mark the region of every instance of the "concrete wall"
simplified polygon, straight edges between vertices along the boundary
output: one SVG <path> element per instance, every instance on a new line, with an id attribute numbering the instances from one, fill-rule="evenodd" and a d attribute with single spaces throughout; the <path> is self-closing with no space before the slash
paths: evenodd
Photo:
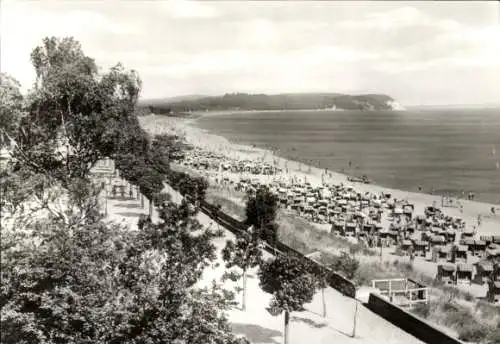
<path id="1" fill-rule="evenodd" d="M 366 307 L 395 325 L 405 331 L 426 343 L 431 344 L 463 344 L 462 342 L 448 335 L 416 316 L 395 305 L 376 294 L 370 293 L 368 303 Z"/>

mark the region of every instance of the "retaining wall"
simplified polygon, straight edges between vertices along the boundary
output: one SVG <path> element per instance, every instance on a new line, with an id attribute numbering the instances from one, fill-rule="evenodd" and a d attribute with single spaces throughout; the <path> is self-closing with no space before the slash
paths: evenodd
<path id="1" fill-rule="evenodd" d="M 464 344 L 461 341 L 448 335 L 416 316 L 399 307 L 380 296 L 370 292 L 368 304 L 365 306 L 375 313 L 412 335 L 424 342 L 430 344 Z"/>

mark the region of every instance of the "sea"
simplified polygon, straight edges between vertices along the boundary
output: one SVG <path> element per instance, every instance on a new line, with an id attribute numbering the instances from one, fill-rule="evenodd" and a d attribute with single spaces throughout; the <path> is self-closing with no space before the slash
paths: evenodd
<path id="1" fill-rule="evenodd" d="M 477 201 L 500 204 L 500 108 L 478 109 L 432 109 L 426 108 L 403 111 L 314 111 L 251 112 L 202 117 L 195 122 L 197 126 L 215 134 L 223 136 L 233 142 L 273 150 L 277 155 L 319 167 L 359 177 L 365 175 L 376 184 L 393 188 L 462 198 L 467 197 L 468 192 L 473 192 Z"/>

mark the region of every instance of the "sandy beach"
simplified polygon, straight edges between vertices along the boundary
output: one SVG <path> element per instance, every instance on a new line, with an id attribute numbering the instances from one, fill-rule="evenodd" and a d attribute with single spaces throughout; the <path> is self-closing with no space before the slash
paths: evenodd
<path id="1" fill-rule="evenodd" d="M 230 142 L 225 138 L 196 127 L 196 119 L 185 119 L 151 115 L 140 119 L 143 126 L 152 134 L 168 132 L 184 136 L 187 142 L 202 150 L 225 156 L 232 160 L 244 160 L 259 161 L 274 164 L 285 171 L 276 176 L 226 172 L 221 175 L 214 171 L 201 172 L 213 182 L 218 176 L 236 181 L 243 177 L 258 180 L 263 183 L 270 183 L 277 179 L 284 181 L 298 180 L 302 182 L 306 181 L 315 186 L 321 185 L 323 181 L 330 184 L 337 184 L 351 185 L 359 193 L 369 192 L 373 194 L 390 194 L 394 198 L 407 201 L 414 204 L 414 215 L 424 214 L 425 207 L 434 205 L 441 207 L 441 200 L 440 196 L 394 189 L 371 184 L 355 183 L 348 181 L 348 176 L 338 172 L 330 171 L 326 174 L 324 170 L 295 161 L 279 157 L 271 151 L 263 149 Z M 500 235 L 500 210 L 497 205 L 465 200 L 460 200 L 462 208 L 442 207 L 444 215 L 462 218 L 465 222 L 465 228 L 474 230 L 476 239 L 484 235 Z M 412 264 L 415 271 L 428 277 L 434 279 L 438 271 L 438 264 L 430 260 L 429 255 L 425 257 L 417 257 Z M 461 284 L 456 286 L 463 291 L 471 293 L 477 297 L 485 297 L 487 290 L 487 286 L 474 284 L 470 285 Z M 395 254 L 395 247 L 383 250 L 382 257 L 383 261 L 396 262 L 394 261 L 410 262 L 410 256 L 400 256 Z M 329 232 L 331 227 L 329 224 L 312 223 L 319 230 Z M 370 262 L 379 260 L 378 256 L 359 257 L 362 261 Z M 382 217 L 382 226 L 388 229 L 390 224 L 387 218 Z M 478 257 L 472 257 L 468 263 L 478 262 Z M 491 214 L 492 206 L 498 209 L 495 216 Z M 342 248 L 327 250 L 333 254 Z M 481 225 L 477 226 L 478 215 L 481 217 Z M 244 200 L 232 200 L 240 203 Z M 212 112 L 207 115 L 216 115 Z"/>
<path id="2" fill-rule="evenodd" d="M 182 119 L 152 115 L 140 119 L 144 123 L 150 123 L 149 127 L 152 133 L 159 133 L 165 130 L 171 131 L 185 136 L 187 142 L 204 150 L 225 155 L 230 158 L 239 159 L 259 160 L 271 163 L 275 160 L 280 168 L 288 168 L 288 172 L 284 178 L 306 180 L 313 185 L 321 185 L 324 170 L 295 161 L 283 158 L 276 155 L 271 151 L 259 148 L 229 142 L 226 138 L 212 134 L 202 129 L 196 127 L 196 119 Z M 491 208 L 500 209 L 498 205 L 461 199 L 462 209 L 443 207 L 443 212 L 447 215 L 464 219 L 469 228 L 476 226 L 478 214 L 481 218 L 481 224 L 476 230 L 478 235 L 500 235 L 500 210 L 495 215 L 491 215 Z M 441 196 L 412 192 L 384 187 L 373 184 L 353 183 L 348 181 L 348 175 L 333 171 L 328 171 L 328 176 L 324 180 L 331 183 L 352 185 L 358 192 L 385 193 L 391 194 L 394 198 L 407 200 L 415 205 L 415 214 L 423 214 L 425 207 L 435 204 L 441 206 Z M 223 112 L 203 113 L 204 116 L 227 115 L 232 112 Z M 268 178 L 268 176 L 252 176 L 252 178 Z"/>

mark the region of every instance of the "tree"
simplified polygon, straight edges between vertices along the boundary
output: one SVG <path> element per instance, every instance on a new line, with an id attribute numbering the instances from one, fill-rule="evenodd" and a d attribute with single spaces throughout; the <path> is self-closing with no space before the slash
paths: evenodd
<path id="1" fill-rule="evenodd" d="M 0 148 L 7 147 L 9 148 L 15 136 L 22 118 L 25 114 L 23 110 L 23 97 L 20 91 L 20 85 L 18 81 L 4 73 L 0 73 Z"/>
<path id="2" fill-rule="evenodd" d="M 158 171 L 153 167 L 147 164 L 144 169 L 144 173 L 138 184 L 141 194 L 145 196 L 148 200 L 149 204 L 149 216 L 152 217 L 153 205 L 153 201 L 157 195 L 164 189 L 164 184 L 165 176 Z"/>
<path id="3" fill-rule="evenodd" d="M 51 38 L 33 52 L 32 58 L 37 74 L 37 85 L 27 100 L 27 115 L 22 119 L 15 139 L 14 160 L 2 174 L 1 261 L 2 283 L 0 289 L 1 343 L 122 343 L 133 344 L 166 342 L 233 344 L 240 342 L 232 335 L 224 312 L 233 296 L 216 284 L 203 288 L 197 287 L 203 270 L 215 260 L 214 233 L 204 230 L 196 219 L 196 208 L 185 202 L 177 207 L 165 198 L 158 199 L 160 222 L 144 221 L 137 232 L 102 220 L 97 201 L 98 190 L 88 179 L 90 168 L 102 157 L 117 155 L 124 158 L 126 143 L 137 142 L 138 146 L 130 149 L 134 170 L 127 176 L 137 181 L 146 195 L 152 199 L 160 190 L 164 176 L 146 158 L 137 159 L 150 148 L 149 142 L 137 127 L 134 109 L 140 87 L 137 75 L 118 66 L 103 76 L 98 75 L 94 61 L 84 55 L 78 43 L 70 38 L 60 40 Z M 11 218 L 18 213 L 23 221 L 4 221 L 4 208 L 9 210 Z M 7 108 L 7 115 L 14 113 L 15 108 Z M 129 126 L 134 134 L 127 137 Z"/>
<path id="4" fill-rule="evenodd" d="M 242 289 L 243 294 L 242 297 L 242 310 L 246 311 L 246 288 L 247 270 L 258 266 L 262 260 L 262 253 L 260 241 L 258 235 L 250 229 L 247 233 L 238 237 L 235 242 L 228 240 L 222 252 L 223 259 L 226 263 L 226 268 L 230 269 L 235 266 L 239 267 L 242 271 L 242 278 L 243 282 Z"/>
<path id="5" fill-rule="evenodd" d="M 328 287 L 328 280 L 330 272 L 325 269 L 323 269 L 316 274 L 317 287 L 321 290 L 322 304 L 322 309 L 323 317 L 325 317 L 326 319 L 327 313 L 326 302 L 324 293 L 326 288 Z"/>
<path id="6" fill-rule="evenodd" d="M 34 88 L 27 98 L 27 115 L 21 120 L 20 129 L 15 137 L 16 145 L 13 156 L 35 172 L 47 174 L 66 185 L 74 178 L 87 179 L 90 171 L 97 161 L 105 157 L 111 157 L 116 151 L 120 142 L 119 138 L 128 132 L 127 127 L 136 120 L 134 111 L 141 85 L 138 75 L 133 71 L 126 71 L 119 63 L 106 74 L 100 75 L 93 59 L 85 55 L 79 43 L 72 38 L 57 39 L 53 37 L 44 39 L 42 45 L 34 49 L 31 55 L 31 59 L 36 72 L 37 80 Z"/>
<path id="7" fill-rule="evenodd" d="M 159 155 L 159 159 L 167 159 L 168 162 L 182 160 L 184 156 L 183 152 L 186 146 L 182 137 L 175 135 L 165 134 L 156 135 L 152 143 L 153 151 Z"/>
<path id="8" fill-rule="evenodd" d="M 350 280 L 354 278 L 357 271 L 359 267 L 359 261 L 351 256 L 345 252 L 341 252 L 340 256 L 331 256 L 329 260 L 329 265 L 332 270 L 341 274 L 346 278 Z"/>
<path id="9" fill-rule="evenodd" d="M 255 229 L 260 231 L 261 238 L 271 244 L 273 244 L 277 237 L 277 226 L 275 222 L 278 198 L 270 192 L 268 188 L 263 186 L 256 190 L 255 196 L 249 195 L 246 206 L 246 217 L 245 224 L 249 226 L 254 226 Z M 273 240 L 273 243 L 269 242 Z"/>
<path id="10" fill-rule="evenodd" d="M 284 344 L 288 343 L 289 316 L 290 312 L 299 311 L 304 311 L 303 305 L 312 301 L 318 284 L 316 277 L 311 272 L 310 266 L 295 255 L 280 255 L 275 258 L 261 264 L 259 272 L 260 286 L 266 292 L 273 295 L 269 309 L 270 313 L 276 316 L 285 311 L 285 319 Z"/>
<path id="11" fill-rule="evenodd" d="M 2 228 L 1 258 L 2 284 L 0 291 L 1 343 L 131 343 L 165 342 L 234 344 L 239 342 L 231 333 L 224 311 L 232 295 L 215 284 L 202 288 L 196 287 L 204 269 L 215 259 L 215 248 L 211 241 L 215 236 L 210 230 L 199 234 L 201 226 L 185 205 L 178 207 L 171 205 L 162 208 L 163 217 L 170 219 L 156 224 L 148 222 L 140 231 L 132 231 L 118 225 L 105 223 L 98 219 L 86 223 L 76 222 L 66 223 L 53 216 L 30 225 L 25 231 Z"/>

